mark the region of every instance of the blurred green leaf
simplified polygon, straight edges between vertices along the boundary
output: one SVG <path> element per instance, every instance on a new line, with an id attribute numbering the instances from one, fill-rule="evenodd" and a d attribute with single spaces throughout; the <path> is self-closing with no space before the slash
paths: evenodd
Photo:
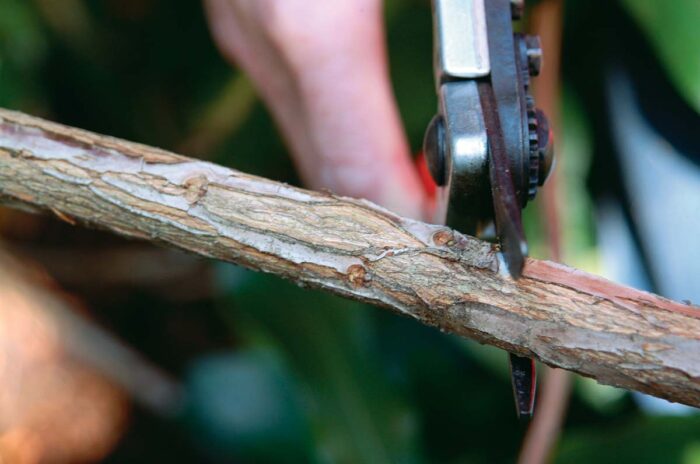
<path id="1" fill-rule="evenodd" d="M 307 390 L 308 403 L 307 408 L 316 442 L 315 453 L 319 462 L 415 462 L 419 461 L 416 421 L 413 413 L 399 393 L 393 389 L 386 373 L 373 355 L 372 348 L 375 344 L 371 309 L 359 304 L 318 292 L 301 289 L 277 278 L 257 274 L 251 275 L 247 285 L 240 285 L 232 299 L 233 329 L 252 346 L 278 346 L 288 357 L 290 365 Z"/>
<path id="2" fill-rule="evenodd" d="M 0 0 L 0 106 L 27 110 L 40 105 L 44 91 L 38 84 L 38 75 L 43 61 L 47 52 L 48 45 L 41 22 L 37 18 L 29 2 L 22 0 Z"/>
<path id="3" fill-rule="evenodd" d="M 432 25 L 430 2 L 408 1 L 395 2 L 392 9 L 388 30 L 389 56 L 393 85 L 402 118 L 412 149 L 416 152 L 421 149 L 424 132 L 437 107 L 433 70 Z"/>
<path id="4" fill-rule="evenodd" d="M 523 430 L 516 419 L 506 353 L 493 347 L 474 348 L 475 342 L 466 342 L 470 349 L 466 349 L 461 339 L 407 319 L 384 314 L 381 334 L 383 345 L 380 353 L 386 357 L 387 368 L 405 383 L 411 402 L 420 413 L 421 438 L 424 442 L 425 453 L 429 462 L 509 463 L 515 460 Z"/>
<path id="5" fill-rule="evenodd" d="M 622 0 L 623 4 L 636 20 L 647 35 L 667 70 L 672 80 L 686 99 L 696 110 L 700 112 L 700 43 L 700 2 L 696 0 L 674 0 L 670 1 L 648 0 Z"/>
<path id="6" fill-rule="evenodd" d="M 0 48 L 3 59 L 14 62 L 21 68 L 26 69 L 36 65 L 46 52 L 47 44 L 41 24 L 38 20 L 29 2 L 25 0 L 0 0 Z"/>
<path id="7" fill-rule="evenodd" d="M 696 441 L 686 446 L 684 452 L 682 462 L 684 464 L 700 464 L 700 441 Z"/>
<path id="8" fill-rule="evenodd" d="M 233 456 L 257 462 L 301 462 L 309 459 L 308 451 L 310 438 L 307 420 L 303 411 L 298 386 L 283 360 L 273 350 L 249 350 L 236 353 L 212 355 L 200 360 L 190 369 L 187 385 L 188 398 L 186 415 L 196 438 L 214 456 Z"/>
<path id="9" fill-rule="evenodd" d="M 619 411 L 623 406 L 622 401 L 628 393 L 626 390 L 605 385 L 599 384 L 595 380 L 585 377 L 575 376 L 575 388 L 580 397 L 595 409 L 602 413 L 611 413 Z"/>
<path id="10" fill-rule="evenodd" d="M 700 416 L 691 417 L 646 417 L 624 423 L 614 428 L 604 427 L 569 432 L 563 439 L 554 462 L 570 464 L 584 463 L 609 464 L 623 464 L 627 463 L 642 464 L 646 463 L 685 464 L 696 456 L 700 426 Z"/>
<path id="11" fill-rule="evenodd" d="M 220 146 L 224 140 L 233 136 L 250 116 L 256 101 L 256 95 L 252 84 L 246 75 L 240 72 L 235 74 L 227 81 L 223 87 L 205 106 L 202 110 L 197 111 L 191 126 L 190 132 L 180 144 L 177 151 L 198 156 L 210 153 Z"/>
<path id="12" fill-rule="evenodd" d="M 474 360 L 494 375 L 510 383 L 510 372 L 508 356 L 507 352 L 489 345 L 485 345 L 469 339 L 455 338 L 458 344 L 467 352 L 471 355 Z"/>
<path id="13" fill-rule="evenodd" d="M 62 0 L 58 2 L 54 0 L 33 0 L 37 12 L 48 28 L 52 30 L 57 39 L 65 42 L 77 51 L 90 54 L 94 60 L 99 58 L 96 53 L 90 53 L 97 50 L 96 41 L 99 36 L 93 25 L 91 16 L 87 8 L 85 0 Z"/>
<path id="14" fill-rule="evenodd" d="M 586 184 L 592 158 L 591 130 L 584 116 L 582 106 L 571 89 L 565 87 L 560 108 L 562 133 L 557 136 L 557 148 L 560 160 L 556 167 L 560 176 L 559 188 L 561 197 L 560 208 L 562 237 L 566 262 L 572 265 L 591 272 L 597 272 L 597 261 L 596 236 L 593 205 Z"/>

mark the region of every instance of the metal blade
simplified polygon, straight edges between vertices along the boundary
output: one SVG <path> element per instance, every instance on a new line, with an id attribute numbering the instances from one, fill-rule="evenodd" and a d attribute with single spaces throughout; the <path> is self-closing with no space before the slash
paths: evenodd
<path id="1" fill-rule="evenodd" d="M 533 416 L 536 387 L 536 381 L 535 363 L 533 359 L 526 358 L 510 353 L 511 378 L 514 396 L 518 417 L 522 420 L 530 420 Z"/>
<path id="2" fill-rule="evenodd" d="M 522 225 L 521 212 L 510 171 L 495 98 L 493 90 L 488 82 L 481 82 L 479 86 L 483 113 L 489 140 L 489 172 L 494 211 L 494 218 L 497 234 L 509 273 L 516 279 L 521 276 L 527 250 L 527 246 Z M 521 420 L 528 420 L 533 416 L 536 382 L 535 365 L 533 360 L 515 355 L 510 353 L 511 377 L 517 414 Z"/>
<path id="3" fill-rule="evenodd" d="M 493 90 L 488 82 L 479 82 L 479 91 L 489 144 L 489 173 L 494 212 L 494 218 L 496 230 L 508 270 L 511 276 L 516 279 L 521 276 L 527 251 L 527 244 L 522 226 L 520 205 L 516 195 L 506 150 L 495 98 Z"/>

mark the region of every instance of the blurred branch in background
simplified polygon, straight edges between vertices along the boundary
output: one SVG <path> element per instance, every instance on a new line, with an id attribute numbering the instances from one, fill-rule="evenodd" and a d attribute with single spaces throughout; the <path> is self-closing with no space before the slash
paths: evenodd
<path id="1" fill-rule="evenodd" d="M 18 261 L 0 252 L 0 390 L 0 462 L 27 464 L 43 462 L 65 463 L 98 461 L 111 451 L 125 429 L 130 404 L 122 391 L 116 387 L 100 372 L 74 356 L 75 350 L 66 345 L 76 341 L 66 337 L 82 337 L 82 334 L 66 333 L 64 328 L 77 318 L 67 307 L 68 303 L 63 298 L 47 288 L 45 280 L 25 271 Z M 104 349 L 100 346 L 89 346 L 95 355 Z"/>
<path id="2" fill-rule="evenodd" d="M 538 396 L 537 413 L 528 428 L 518 460 L 519 464 L 538 464 L 548 462 L 559 439 L 571 392 L 571 374 L 567 371 L 544 366 L 542 387 Z M 562 134 L 559 115 L 560 97 L 560 62 L 562 43 L 563 16 L 564 0 L 546 0 L 537 4 L 531 12 L 530 27 L 533 33 L 541 38 L 543 50 L 543 56 L 547 57 L 546 63 L 535 83 L 534 96 L 540 107 L 549 117 L 549 122 L 554 134 Z M 541 192 L 539 210 L 546 235 L 550 259 L 559 263 L 563 261 L 561 229 L 560 205 L 566 202 L 565 192 L 560 186 L 563 159 L 561 147 L 556 147 L 557 164 Z"/>
<path id="3" fill-rule="evenodd" d="M 96 49 L 96 36 L 86 4 L 81 0 L 33 0 L 38 12 L 53 32 L 69 46 L 82 53 L 95 58 L 99 58 L 99 48 Z"/>
<path id="4" fill-rule="evenodd" d="M 99 248 L 95 247 L 63 247 L 33 244 L 13 244 L 11 250 L 40 263 L 52 277 L 68 288 L 77 290 L 82 295 L 100 294 L 104 297 L 127 290 L 131 291 L 146 290 L 155 294 L 167 301 L 185 302 L 201 300 L 212 296 L 212 272 L 204 259 L 173 250 L 168 250 L 140 244 L 130 244 Z M 5 215 L 0 214 L 0 219 Z"/>
<path id="5" fill-rule="evenodd" d="M 148 409 L 162 416 L 172 416 L 178 413 L 182 402 L 180 387 L 163 373 L 141 358 L 138 354 L 77 313 L 77 302 L 55 288 L 47 274 L 34 269 L 27 271 L 26 265 L 0 250 L 0 293 L 4 296 L 0 303 L 0 317 L 24 317 L 41 319 L 39 327 L 44 326 L 47 330 L 48 342 L 56 344 L 56 348 L 73 360 L 95 370 L 120 387 Z"/>
<path id="6" fill-rule="evenodd" d="M 221 92 L 215 96 L 197 117 L 189 134 L 179 145 L 177 150 L 182 153 L 193 155 L 199 158 L 206 158 L 223 143 L 225 139 L 234 135 L 248 117 L 257 99 L 252 85 L 247 76 L 242 73 L 237 73 L 227 82 Z"/>
<path id="7" fill-rule="evenodd" d="M 529 259 L 522 280 L 515 281 L 498 273 L 498 257 L 491 245 L 447 229 L 401 218 L 366 201 L 338 198 L 325 193 L 311 192 L 144 146 L 2 110 L 0 116 L 0 194 L 8 204 L 35 210 L 48 209 L 70 222 L 85 222 L 131 237 L 149 239 L 281 276 L 348 297 L 389 308 L 442 329 L 595 378 L 600 382 L 625 387 L 691 405 L 700 405 L 700 367 L 693 355 L 699 349 L 700 317 L 696 307 L 627 288 L 557 264 Z"/>

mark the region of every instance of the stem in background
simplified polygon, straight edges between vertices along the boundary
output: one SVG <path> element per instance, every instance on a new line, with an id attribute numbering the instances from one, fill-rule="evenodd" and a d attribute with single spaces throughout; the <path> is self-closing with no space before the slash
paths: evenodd
<path id="1" fill-rule="evenodd" d="M 535 416 L 526 433 L 518 460 L 519 464 L 540 464 L 548 461 L 558 441 L 566 414 L 572 383 L 571 374 L 563 370 L 546 367 L 544 373 Z M 532 9 L 531 28 L 534 34 L 539 35 L 542 41 L 543 55 L 547 61 L 535 83 L 534 94 L 537 103 L 549 117 L 551 126 L 555 134 L 561 134 L 559 113 L 560 69 L 564 0 L 547 0 L 538 4 Z M 557 154 L 557 167 L 541 192 L 541 218 L 548 240 L 550 259 L 559 262 L 563 260 L 561 233 L 560 201 L 564 193 L 559 184 L 563 161 L 560 149 Z"/>
<path id="2" fill-rule="evenodd" d="M 11 292 L 21 295 L 24 303 L 20 308 L 30 308 L 38 312 L 47 325 L 54 331 L 64 350 L 74 359 L 84 365 L 90 367 L 126 391 L 137 401 L 155 413 L 167 417 L 179 414 L 182 400 L 180 386 L 130 348 L 96 325 L 80 316 L 71 308 L 71 304 L 65 297 L 50 289 L 38 279 L 32 278 L 32 273 L 24 271 L 25 265 L 0 250 L 0 294 Z M 0 301 L 0 310 L 10 310 L 14 308 L 4 308 Z"/>
<path id="3" fill-rule="evenodd" d="M 244 73 L 238 73 L 229 79 L 223 88 L 202 111 L 190 132 L 177 147 L 179 152 L 195 155 L 200 158 L 211 158 L 212 153 L 229 137 L 236 133 L 249 117 L 254 107 L 257 98 L 251 82 Z"/>

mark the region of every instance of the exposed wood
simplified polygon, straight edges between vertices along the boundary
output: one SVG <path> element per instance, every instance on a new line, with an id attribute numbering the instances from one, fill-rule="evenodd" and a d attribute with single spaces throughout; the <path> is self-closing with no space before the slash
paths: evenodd
<path id="1" fill-rule="evenodd" d="M 52 211 L 61 218 L 107 229 L 123 235 L 155 241 L 291 279 L 299 283 L 391 309 L 450 332 L 542 360 L 549 365 L 574 371 L 607 384 L 638 390 L 688 405 L 700 406 L 700 308 L 631 289 L 564 266 L 544 261 L 528 260 L 523 277 L 516 282 L 499 271 L 499 255 L 491 245 L 450 230 L 399 217 L 368 202 L 307 191 L 149 147 L 43 121 L 18 113 L 0 110 L 0 195 L 5 203 L 26 208 Z"/>

